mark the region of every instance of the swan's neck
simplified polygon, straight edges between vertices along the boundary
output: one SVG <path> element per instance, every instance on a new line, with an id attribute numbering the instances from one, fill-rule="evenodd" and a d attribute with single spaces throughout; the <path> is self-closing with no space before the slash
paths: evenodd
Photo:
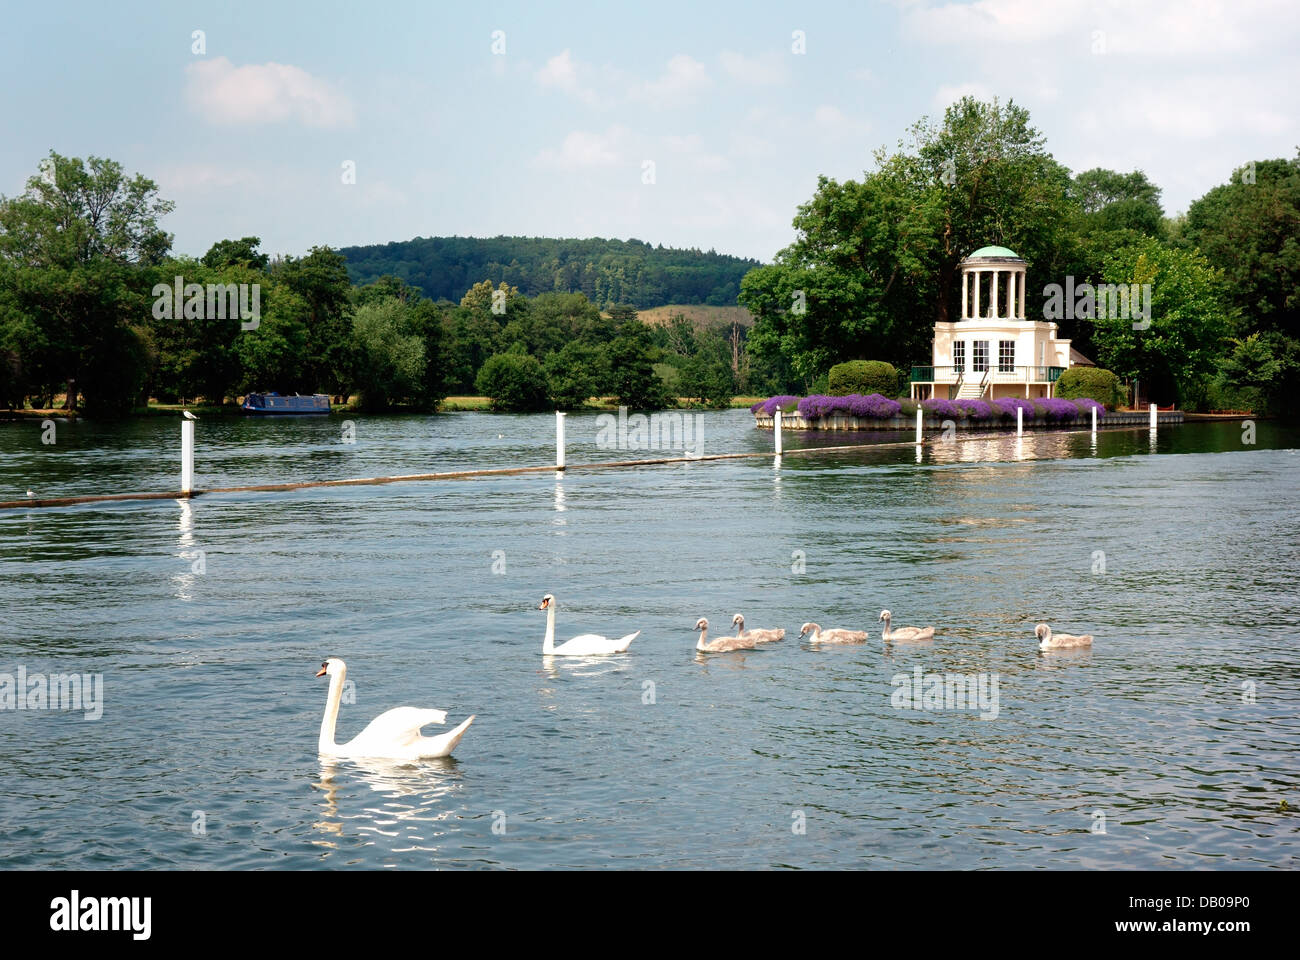
<path id="1" fill-rule="evenodd" d="M 882 639 L 886 640 L 890 639 L 891 629 L 890 623 L 892 618 L 886 617 L 884 619 L 884 627 L 882 633 Z"/>
<path id="2" fill-rule="evenodd" d="M 547 608 L 547 625 L 544 640 L 543 653 L 548 654 L 554 652 L 555 622 L 555 606 L 553 602 Z"/>
<path id="3" fill-rule="evenodd" d="M 702 651 L 707 651 L 707 641 L 706 637 L 707 631 L 707 627 L 701 629 L 699 639 L 697 643 L 697 650 Z"/>
<path id="4" fill-rule="evenodd" d="M 336 749 L 335 736 L 336 723 L 340 705 L 342 689 L 346 673 L 345 668 L 335 674 L 331 675 L 325 711 L 320 730 L 318 749 L 319 753 L 331 753 Z"/>

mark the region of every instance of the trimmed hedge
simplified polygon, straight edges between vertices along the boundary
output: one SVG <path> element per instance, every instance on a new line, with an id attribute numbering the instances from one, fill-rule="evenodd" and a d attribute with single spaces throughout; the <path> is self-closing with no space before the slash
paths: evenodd
<path id="1" fill-rule="evenodd" d="M 1119 405 L 1124 399 L 1120 379 L 1112 372 L 1101 368 L 1082 366 L 1073 366 L 1063 371 L 1057 382 L 1055 392 L 1056 397 L 1063 399 L 1088 398 L 1096 401 L 1106 407 L 1112 409 Z"/>
<path id="2" fill-rule="evenodd" d="M 879 361 L 853 360 L 835 365 L 829 370 L 827 393 L 834 396 L 879 394 L 888 397 L 899 392 L 901 382 L 898 370 L 891 363 Z"/>

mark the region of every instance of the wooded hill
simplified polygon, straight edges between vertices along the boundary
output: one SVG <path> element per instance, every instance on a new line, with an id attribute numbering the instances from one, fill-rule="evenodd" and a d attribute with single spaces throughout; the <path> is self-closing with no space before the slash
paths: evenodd
<path id="1" fill-rule="evenodd" d="M 494 238 L 428 237 L 377 245 L 341 248 L 352 283 L 361 286 L 388 274 L 421 289 L 431 299 L 457 302 L 473 284 L 489 279 L 494 287 L 504 282 L 529 297 L 548 292 L 582 292 L 596 305 L 629 304 L 644 309 L 671 304 L 735 305 L 742 276 L 761 262 L 707 251 L 653 246 L 640 240 L 527 238 L 498 236 Z"/>

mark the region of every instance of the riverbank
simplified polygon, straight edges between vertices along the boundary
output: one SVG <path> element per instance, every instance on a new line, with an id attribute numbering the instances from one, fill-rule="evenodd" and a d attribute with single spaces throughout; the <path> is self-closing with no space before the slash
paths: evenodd
<path id="1" fill-rule="evenodd" d="M 177 416 L 185 409 L 200 417 L 244 416 L 238 403 L 228 403 L 223 405 L 163 403 L 151 402 L 148 406 L 133 409 L 127 417 Z M 80 411 L 57 407 L 48 408 L 0 409 L 0 421 L 56 419 L 76 419 L 86 416 Z M 473 412 L 492 412 L 490 398 L 482 396 L 455 395 L 445 398 L 436 411 L 442 413 Z M 728 409 L 749 408 L 753 403 L 766 398 L 756 396 L 736 396 L 729 402 Z M 355 397 L 350 397 L 347 404 L 331 403 L 331 413 L 361 413 Z M 581 409 L 592 410 L 617 410 L 619 406 L 615 398 L 605 397 Z M 408 415 L 412 413 L 427 412 L 401 407 L 386 411 L 366 411 L 367 415 Z M 692 405 L 687 398 L 678 398 L 678 406 L 672 409 L 701 409 Z"/>
<path id="2" fill-rule="evenodd" d="M 915 429 L 916 417 L 897 416 L 890 418 L 857 417 L 840 414 L 806 419 L 796 411 L 782 413 L 782 430 L 819 431 L 894 431 Z M 923 417 L 923 430 L 944 430 L 950 426 L 957 430 L 1016 430 L 1015 419 L 957 419 L 932 415 Z M 1150 413 L 1137 411 L 1109 411 L 1098 418 L 1098 427 L 1128 427 L 1145 425 L 1150 422 Z M 1088 426 L 1091 420 L 1082 414 L 1078 419 L 1071 421 L 1050 420 L 1044 417 L 1026 418 L 1023 423 L 1025 429 L 1056 429 L 1077 430 Z M 1157 426 L 1180 424 L 1185 421 L 1184 411 L 1158 411 Z M 774 417 L 755 412 L 755 426 L 759 429 L 774 429 Z"/>

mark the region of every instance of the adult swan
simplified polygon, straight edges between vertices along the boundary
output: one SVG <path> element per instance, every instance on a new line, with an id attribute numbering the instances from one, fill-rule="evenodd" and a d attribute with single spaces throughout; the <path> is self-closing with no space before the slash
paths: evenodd
<path id="1" fill-rule="evenodd" d="M 421 736 L 421 728 L 427 725 L 446 723 L 446 714 L 443 710 L 400 707 L 389 710 L 374 719 L 364 730 L 348 743 L 338 745 L 335 741 L 335 730 L 343 687 L 347 671 L 345 663 L 337 658 L 327 658 L 316 676 L 329 676 L 330 683 L 326 707 L 320 730 L 318 749 L 321 755 L 331 757 L 393 759 L 411 761 L 449 756 L 475 718 L 471 716 L 449 733 L 434 737 Z"/>
<path id="2" fill-rule="evenodd" d="M 642 632 L 640 630 L 617 639 L 591 634 L 579 635 L 558 646 L 555 645 L 555 613 L 556 603 L 553 595 L 547 594 L 541 600 L 538 609 L 547 611 L 547 623 L 542 652 L 544 656 L 587 656 L 617 654 L 627 652 L 631 642 Z"/>

